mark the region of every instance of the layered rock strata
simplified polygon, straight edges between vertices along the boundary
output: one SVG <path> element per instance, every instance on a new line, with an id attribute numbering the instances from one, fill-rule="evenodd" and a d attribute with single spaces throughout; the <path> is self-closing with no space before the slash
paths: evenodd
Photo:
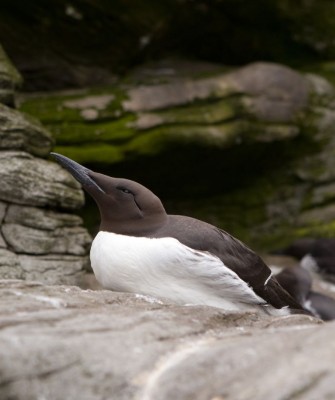
<path id="1" fill-rule="evenodd" d="M 0 80 L 4 79 L 1 73 L 7 71 L 6 77 L 10 83 L 1 86 L 8 89 L 5 95 L 0 94 L 0 130 L 0 175 L 1 179 L 0 194 L 0 278 L 9 278 L 33 279 L 53 284 L 57 283 L 80 284 L 85 269 L 88 263 L 87 254 L 91 239 L 85 228 L 83 228 L 81 218 L 72 214 L 73 210 L 83 205 L 84 197 L 79 185 L 68 173 L 55 163 L 42 158 L 48 155 L 54 143 L 50 133 L 35 119 L 4 104 L 13 104 L 16 74 L 13 66 L 8 67 L 8 60 L 0 48 Z"/>
<path id="2" fill-rule="evenodd" d="M 101 171 L 138 180 L 160 194 L 171 213 L 192 215 L 220 226 L 255 248 L 266 250 L 278 248 L 297 238 L 307 236 L 334 236 L 335 134 L 335 88 L 325 79 L 317 75 L 301 73 L 285 66 L 271 63 L 255 63 L 228 71 L 221 68 L 209 69 L 207 74 L 195 63 L 168 62 L 141 68 L 130 77 L 110 87 L 88 89 L 84 91 L 21 98 L 21 108 L 39 118 L 49 128 L 57 142 L 57 151 L 79 162 L 95 166 Z"/>

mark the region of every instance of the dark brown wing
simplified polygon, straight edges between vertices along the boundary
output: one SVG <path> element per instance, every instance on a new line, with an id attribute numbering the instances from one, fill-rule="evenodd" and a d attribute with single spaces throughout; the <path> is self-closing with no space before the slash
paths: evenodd
<path id="1" fill-rule="evenodd" d="M 261 297 L 274 307 L 279 308 L 287 306 L 293 309 L 302 310 L 303 308 L 297 301 L 293 299 L 289 293 L 285 290 L 271 274 L 271 270 L 258 255 L 243 243 L 232 236 L 223 230 L 219 230 L 224 242 L 229 242 L 234 249 L 235 258 L 233 260 L 224 254 L 226 246 L 223 244 L 218 254 L 214 253 L 242 279 L 248 283 L 252 287 L 256 294 Z"/>
<path id="2" fill-rule="evenodd" d="M 263 298 L 266 302 L 277 308 L 288 306 L 293 309 L 302 310 L 302 308 L 279 284 L 276 279 L 271 276 L 271 271 L 259 256 L 241 242 L 226 232 L 202 221 L 188 217 L 170 215 L 167 224 L 162 227 L 159 231 L 155 232 L 155 237 L 173 237 L 177 239 L 185 245 L 197 250 L 210 252 L 222 260 L 225 265 L 235 272 L 238 276 L 252 287 L 256 294 Z"/>

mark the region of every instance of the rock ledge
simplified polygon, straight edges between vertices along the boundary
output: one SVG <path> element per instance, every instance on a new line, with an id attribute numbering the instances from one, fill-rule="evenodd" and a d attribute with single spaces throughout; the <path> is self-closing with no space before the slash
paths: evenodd
<path id="1" fill-rule="evenodd" d="M 31 281 L 8 280 L 0 282 L 0 343 L 0 355 L 1 359 L 0 376 L 2 399 L 30 400 L 43 397 L 50 400 L 67 399 L 122 399 L 162 400 L 174 398 L 183 399 L 280 399 L 293 397 L 297 399 L 318 398 L 333 398 L 335 394 L 334 382 L 335 368 L 334 323 L 322 323 L 318 320 L 305 316 L 295 316 L 276 318 L 263 318 L 253 313 L 227 313 L 215 308 L 205 307 L 183 307 L 167 304 L 145 296 L 107 291 L 82 290 L 76 287 L 56 286 L 47 286 Z"/>

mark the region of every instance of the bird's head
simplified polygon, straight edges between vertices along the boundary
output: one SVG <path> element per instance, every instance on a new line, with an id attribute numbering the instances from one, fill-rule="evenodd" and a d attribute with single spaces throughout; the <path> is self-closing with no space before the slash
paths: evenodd
<path id="1" fill-rule="evenodd" d="M 165 221 L 167 217 L 165 210 L 159 198 L 147 188 L 136 182 L 126 179 L 110 177 L 93 171 L 62 155 L 55 153 L 50 154 L 66 169 L 70 172 L 73 176 L 92 197 L 98 206 L 100 212 L 101 220 L 100 230 L 117 233 L 138 236 L 144 235 L 159 228 Z"/>

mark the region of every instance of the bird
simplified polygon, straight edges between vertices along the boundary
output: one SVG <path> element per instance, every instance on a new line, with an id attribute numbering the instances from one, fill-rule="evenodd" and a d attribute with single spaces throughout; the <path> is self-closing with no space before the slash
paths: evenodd
<path id="1" fill-rule="evenodd" d="M 325 321 L 335 320 L 335 299 L 318 292 L 312 291 L 308 295 L 308 300 L 310 303 L 310 308 L 315 316 Z M 315 311 L 314 314 L 313 310 Z"/>
<path id="2" fill-rule="evenodd" d="M 91 170 L 58 153 L 51 153 L 58 163 L 70 172 L 88 194 L 93 197 L 100 212 L 101 221 L 99 231 L 93 240 L 90 252 L 91 265 L 96 278 L 103 288 L 115 291 L 135 293 L 163 299 L 176 304 L 185 305 L 206 305 L 234 312 L 252 310 L 265 315 L 288 315 L 294 313 L 308 313 L 274 278 L 270 269 L 258 255 L 242 242 L 223 230 L 203 221 L 187 216 L 167 214 L 161 200 L 150 190 L 139 183 L 128 179 L 111 177 Z"/>
<path id="3" fill-rule="evenodd" d="M 304 308 L 308 308 L 308 297 L 310 292 L 312 288 L 312 279 L 310 273 L 306 270 L 300 267 L 300 265 L 296 265 L 289 268 L 284 268 L 277 274 L 275 276 L 280 285 L 300 304 L 304 306 Z"/>
<path id="4" fill-rule="evenodd" d="M 302 238 L 295 241 L 287 247 L 273 252 L 273 254 L 282 255 L 289 255 L 299 260 L 302 267 L 307 270 L 313 273 L 319 273 L 328 280 L 335 282 L 335 238 Z"/>
<path id="5" fill-rule="evenodd" d="M 285 268 L 279 273 L 275 275 L 277 280 L 281 285 L 294 299 L 306 309 L 310 311 L 314 316 L 323 320 L 327 321 L 335 319 L 335 299 L 332 298 L 326 295 L 312 290 L 312 277 L 308 270 L 305 269 L 298 265 L 293 266 L 295 267 Z"/>

